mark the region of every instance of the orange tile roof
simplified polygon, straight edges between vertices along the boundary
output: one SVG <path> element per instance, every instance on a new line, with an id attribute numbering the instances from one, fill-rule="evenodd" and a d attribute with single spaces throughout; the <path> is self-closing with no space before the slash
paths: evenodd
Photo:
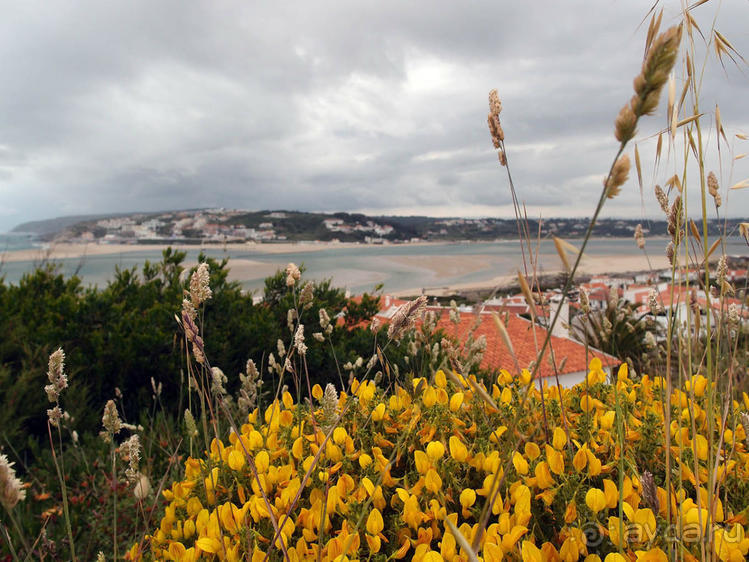
<path id="1" fill-rule="evenodd" d="M 622 363 L 617 358 L 602 352 L 589 348 L 587 362 L 584 344 L 570 339 L 552 336 L 550 341 L 559 375 L 568 374 L 587 370 L 590 359 L 598 357 L 606 368 Z M 520 368 L 528 368 L 536 358 L 546 336 L 547 332 L 543 327 L 537 326 L 533 327 L 530 321 L 511 313 L 507 318 L 506 328 L 519 364 Z M 512 355 L 506 346 L 495 323 L 489 314 L 483 314 L 481 323 L 474 333 L 474 338 L 486 336 L 487 347 L 480 367 L 488 369 L 506 369 L 512 373 L 516 370 Z M 461 320 L 457 326 L 450 321 L 448 313 L 444 312 L 439 318 L 437 326 L 450 336 L 457 336 L 458 341 L 464 342 L 476 318 L 475 314 L 461 313 Z M 538 372 L 538 377 L 554 377 L 554 371 L 549 359 L 550 352 L 547 347 Z"/>

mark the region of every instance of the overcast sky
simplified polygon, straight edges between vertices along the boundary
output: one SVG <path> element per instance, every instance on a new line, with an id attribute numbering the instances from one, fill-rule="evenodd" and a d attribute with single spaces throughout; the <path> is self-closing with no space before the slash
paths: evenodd
<path id="1" fill-rule="evenodd" d="M 330 211 L 353 210 L 372 213 L 483 216 L 512 216 L 506 173 L 497 164 L 486 125 L 488 90 L 497 88 L 504 105 L 502 117 L 511 168 L 519 194 L 533 216 L 589 215 L 617 145 L 612 133 L 615 114 L 632 93 L 632 80 L 639 70 L 647 24 L 637 28 L 654 0 L 491 2 L 440 0 L 421 2 L 399 0 L 287 2 L 221 1 L 0 1 L 0 233 L 23 221 L 73 214 L 207 207 Z M 749 152 L 732 134 L 749 132 L 749 69 L 709 64 L 705 74 L 702 108 L 711 113 L 717 101 L 736 153 Z M 749 59 L 749 1 L 724 1 L 715 26 Z M 643 208 L 636 181 L 630 180 L 621 196 L 607 205 L 606 216 L 642 216 Z M 645 170 L 645 205 L 653 215 L 652 185 L 673 173 L 673 161 L 653 178 L 654 141 L 639 144 Z M 721 186 L 749 177 L 749 159 L 737 160 L 731 176 L 730 156 L 724 157 Z M 729 193 L 726 207 L 735 215 L 749 216 L 749 189 Z M 641 123 L 640 136 L 647 136 L 665 124 L 664 109 Z M 693 13 L 707 32 L 718 2 L 708 2 Z M 676 22 L 678 1 L 665 5 L 663 28 Z M 705 136 L 715 148 L 713 117 L 705 117 Z"/>

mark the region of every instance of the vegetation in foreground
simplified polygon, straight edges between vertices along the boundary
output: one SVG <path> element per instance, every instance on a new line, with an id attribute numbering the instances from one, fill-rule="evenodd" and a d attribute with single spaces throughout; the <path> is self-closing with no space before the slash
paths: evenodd
<path id="1" fill-rule="evenodd" d="M 183 335 L 178 344 L 184 356 L 179 422 L 160 407 L 161 387 L 152 382 L 153 411 L 138 425 L 123 422 L 116 389 L 104 408 L 101 437 L 76 435 L 63 407 L 80 397 L 68 382 L 62 349 L 50 353 L 47 394 L 48 475 L 41 479 L 31 470 L 19 477 L 7 455 L 0 457 L 3 547 L 10 559 L 42 558 L 98 559 L 316 559 L 336 560 L 406 558 L 428 560 L 454 559 L 577 560 L 743 560 L 747 554 L 747 410 L 749 398 L 736 392 L 736 353 L 742 308 L 728 305 L 734 287 L 718 273 L 716 285 L 706 264 L 724 238 L 708 231 L 708 196 L 717 216 L 722 200 L 718 177 L 707 171 L 699 103 L 701 78 L 695 70 L 698 35 L 722 59 L 738 53 L 715 28 L 699 29 L 691 9 L 684 8 L 682 24 L 659 34 L 661 14 L 651 18 L 642 71 L 634 80 L 634 94 L 615 119 L 617 150 L 580 250 L 569 268 L 562 299 L 568 296 L 588 240 L 605 202 L 617 195 L 629 176 L 632 161 L 625 152 L 642 117 L 655 112 L 664 86 L 669 82 L 668 129 L 660 132 L 655 161 L 660 159 L 664 140 L 675 148 L 678 134 L 684 151 L 667 151 L 684 170 L 654 191 L 668 219 L 673 285 L 704 292 L 708 312 L 703 318 L 696 295 L 683 312 L 669 311 L 661 370 L 650 376 L 623 368 L 609 381 L 595 362 L 584 384 L 570 390 L 535 386 L 538 363 L 513 374 L 505 371 L 485 384 L 463 367 L 469 363 L 427 331 L 409 332 L 422 310 L 423 298 L 406 304 L 384 329 L 372 331 L 369 351 L 336 372 L 341 386 L 315 384 L 310 366 L 316 343 L 328 346 L 339 365 L 332 337 L 336 325 L 322 307 L 314 317 L 315 292 L 292 263 L 269 287 L 283 335 L 264 348 L 269 352 L 260 369 L 248 361 L 232 394 L 227 389 L 228 377 L 213 364 L 225 344 L 208 311 L 215 293 L 208 264 L 194 270 L 178 321 Z M 528 224 L 508 172 L 523 250 L 523 270 L 518 279 L 528 302 L 534 301 L 536 263 Z M 508 165 L 499 96 L 491 92 L 489 125 L 500 164 Z M 684 37 L 685 80 L 680 99 L 672 72 Z M 688 219 L 689 186 L 696 187 L 703 227 Z M 718 148 L 733 157 L 717 107 L 714 116 Z M 410 335 L 413 346 L 400 367 L 388 357 Z M 137 336 L 149 321 L 120 326 Z M 56 478 L 58 497 L 42 487 Z M 640 155 L 635 147 L 633 160 L 641 183 Z M 700 277 L 697 286 L 689 286 L 692 270 Z M 63 299 L 57 312 L 62 315 L 71 302 Z M 721 314 L 713 314 L 712 301 L 719 303 Z M 749 239 L 749 223 L 739 226 Z M 692 179 L 691 160 L 700 172 Z"/>

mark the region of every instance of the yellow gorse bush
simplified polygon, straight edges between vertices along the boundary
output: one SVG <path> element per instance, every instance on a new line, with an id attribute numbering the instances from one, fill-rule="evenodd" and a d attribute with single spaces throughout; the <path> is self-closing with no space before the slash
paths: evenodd
<path id="1" fill-rule="evenodd" d="M 646 377 L 631 381 L 624 366 L 613 383 L 606 382 L 599 361 L 592 360 L 588 380 L 571 389 L 544 387 L 546 419 L 542 415 L 540 390 L 533 388 L 522 412 L 515 411 L 527 377 L 513 377 L 505 371 L 488 387 L 472 377 L 437 372 L 432 383 L 417 378 L 409 392 L 400 386 L 387 396 L 371 382 L 353 382 L 351 394 L 341 393 L 337 407 L 339 422 L 325 433 L 320 423 L 322 388 L 313 389 L 313 406 L 300 405 L 287 393 L 262 410 L 254 410 L 239 430 L 224 441 L 214 439 L 204 457 L 186 460 L 183 479 L 162 492 L 168 503 L 158 527 L 129 550 L 128 559 L 191 560 L 308 560 L 469 560 L 464 546 L 474 541 L 484 507 L 491 510 L 476 553 L 479 560 L 574 561 L 664 560 L 671 540 L 680 559 L 694 560 L 709 543 L 719 560 L 744 560 L 749 548 L 746 530 L 749 495 L 749 462 L 745 430 L 738 416 L 749 408 L 749 396 L 733 406 L 734 413 L 724 419 L 720 408 L 706 412 L 705 384 L 699 374 L 663 402 L 663 379 Z M 671 490 L 665 490 L 664 407 L 671 407 Z M 713 416 L 714 435 L 706 435 L 708 417 Z M 710 464 L 715 465 L 713 491 L 708 477 Z"/>

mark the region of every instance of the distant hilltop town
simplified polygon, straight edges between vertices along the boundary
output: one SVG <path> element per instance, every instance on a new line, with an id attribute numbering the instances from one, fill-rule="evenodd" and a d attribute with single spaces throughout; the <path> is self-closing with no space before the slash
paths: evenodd
<path id="1" fill-rule="evenodd" d="M 224 208 L 60 218 L 18 225 L 13 231 L 34 233 L 45 239 L 61 242 L 85 242 L 139 244 L 162 244 L 166 243 L 211 244 L 254 242 L 262 243 L 308 241 L 355 242 L 373 244 L 433 241 L 485 241 L 517 238 L 517 226 L 514 219 L 487 218 L 441 218 L 418 216 L 373 216 L 342 212 L 328 214 L 281 210 L 247 211 Z M 603 219 L 598 222 L 594 235 L 598 237 L 631 237 L 638 223 L 643 222 L 643 233 L 655 236 L 666 235 L 666 222 L 623 219 Z M 542 221 L 542 234 L 571 238 L 582 237 L 589 223 L 585 218 L 549 218 Z M 529 232 L 538 232 L 538 220 L 529 220 Z M 728 234 L 741 220 L 728 221 Z M 710 228 L 724 226 L 723 222 L 711 221 Z"/>

